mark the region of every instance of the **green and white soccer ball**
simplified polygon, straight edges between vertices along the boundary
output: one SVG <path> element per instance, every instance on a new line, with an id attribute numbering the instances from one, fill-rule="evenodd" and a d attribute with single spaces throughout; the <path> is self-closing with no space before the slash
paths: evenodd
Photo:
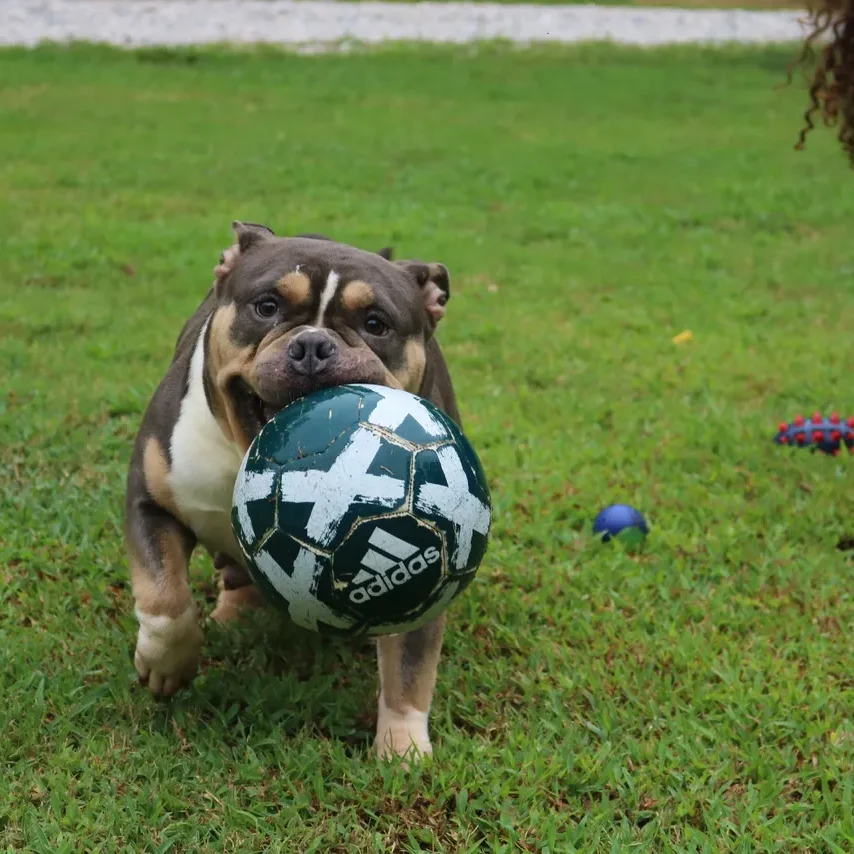
<path id="1" fill-rule="evenodd" d="M 491 521 L 491 503 L 486 478 L 476 454 L 457 424 L 430 402 L 404 391 L 373 385 L 349 385 L 326 389 L 299 400 L 279 412 L 257 436 L 245 456 L 234 487 L 232 518 L 235 534 L 252 576 L 269 600 L 285 609 L 295 623 L 311 630 L 336 635 L 391 634 L 412 630 L 439 616 L 471 582 L 486 551 Z"/>

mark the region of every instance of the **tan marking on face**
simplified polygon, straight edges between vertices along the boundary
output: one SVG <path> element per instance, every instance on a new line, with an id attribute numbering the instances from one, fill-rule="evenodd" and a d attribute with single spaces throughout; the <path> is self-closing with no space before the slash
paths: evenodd
<path id="1" fill-rule="evenodd" d="M 393 372 L 389 372 L 395 379 L 398 387 L 413 393 L 417 393 L 421 386 L 426 365 L 426 355 L 423 341 L 416 339 L 409 339 L 405 344 L 403 365 Z"/>
<path id="2" fill-rule="evenodd" d="M 159 506 L 168 511 L 178 518 L 180 517 L 169 482 L 170 467 L 167 458 L 160 443 L 156 437 L 150 436 L 145 445 L 143 455 L 143 470 L 146 487 L 150 495 Z"/>
<path id="3" fill-rule="evenodd" d="M 151 567 L 141 558 L 136 549 L 131 548 L 130 563 L 132 590 L 138 608 L 150 616 L 166 616 L 175 618 L 184 613 L 192 604 L 187 571 L 189 556 L 186 552 L 184 543 L 180 534 L 173 530 L 166 530 L 161 533 L 158 539 L 160 556 L 159 567 Z"/>
<path id="4" fill-rule="evenodd" d="M 355 280 L 348 283 L 341 292 L 341 305 L 345 310 L 354 311 L 367 308 L 375 303 L 375 297 L 373 289 L 367 282 L 359 280 Z"/>
<path id="5" fill-rule="evenodd" d="M 240 347 L 233 342 L 230 334 L 237 312 L 236 304 L 232 303 L 216 310 L 210 322 L 208 357 L 207 367 L 213 380 L 214 396 L 214 414 L 220 422 L 229 437 L 244 451 L 248 449 L 250 442 L 241 425 L 233 403 L 228 392 L 228 385 L 236 377 L 242 377 L 248 384 L 250 380 L 255 349 L 251 346 Z"/>
<path id="6" fill-rule="evenodd" d="M 278 282 L 276 287 L 279 292 L 288 303 L 295 307 L 303 307 L 309 304 L 311 300 L 311 282 L 308 276 L 303 273 L 297 272 L 291 272 L 284 275 Z"/>

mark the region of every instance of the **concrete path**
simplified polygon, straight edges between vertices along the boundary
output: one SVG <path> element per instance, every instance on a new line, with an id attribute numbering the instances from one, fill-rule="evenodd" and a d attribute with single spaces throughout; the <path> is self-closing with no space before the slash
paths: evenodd
<path id="1" fill-rule="evenodd" d="M 258 43 L 314 47 L 350 41 L 369 43 L 403 40 L 442 43 L 464 43 L 487 39 L 505 39 L 515 43 L 607 41 L 635 45 L 656 45 L 678 43 L 762 43 L 796 41 L 802 39 L 802 13 L 782 11 L 704 10 L 628 7 L 511 5 L 461 2 L 433 3 L 335 2 L 331 0 L 0 0 L 0 45 L 35 45 L 42 41 L 88 40 L 123 46 L 166 45 L 196 45 L 221 42 Z"/>

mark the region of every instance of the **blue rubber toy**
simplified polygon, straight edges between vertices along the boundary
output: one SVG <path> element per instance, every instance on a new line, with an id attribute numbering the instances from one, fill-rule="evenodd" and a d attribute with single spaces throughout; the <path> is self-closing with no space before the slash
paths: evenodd
<path id="1" fill-rule="evenodd" d="M 633 507 L 623 504 L 614 504 L 603 509 L 597 516 L 593 524 L 594 533 L 600 535 L 602 541 L 607 542 L 616 537 L 633 541 L 642 541 L 649 532 L 649 528 L 642 514 Z"/>
<path id="2" fill-rule="evenodd" d="M 807 448 L 813 451 L 819 451 L 835 456 L 844 448 L 854 454 L 854 416 L 844 420 L 834 411 L 828 418 L 817 412 L 808 420 L 799 414 L 792 423 L 782 422 L 774 439 L 775 444 L 792 447 Z"/>

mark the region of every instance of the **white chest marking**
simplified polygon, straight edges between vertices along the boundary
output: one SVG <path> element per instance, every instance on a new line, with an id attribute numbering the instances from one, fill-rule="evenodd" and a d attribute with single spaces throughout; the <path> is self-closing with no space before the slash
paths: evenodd
<path id="1" fill-rule="evenodd" d="M 317 319 L 314 326 L 322 327 L 325 313 L 329 304 L 334 296 L 340 281 L 340 276 L 335 271 L 331 271 L 328 276 L 327 280 L 320 297 Z"/>
<path id="2" fill-rule="evenodd" d="M 212 413 L 206 398 L 203 379 L 204 363 L 204 340 L 209 320 L 206 321 L 197 340 L 191 361 L 187 393 L 181 401 L 180 414 L 173 431 L 170 445 L 172 465 L 169 480 L 176 503 L 186 521 L 201 543 L 211 551 L 224 551 L 236 559 L 240 559 L 240 552 L 235 541 L 230 520 L 233 487 L 243 456 L 238 446 L 226 437 Z"/>

